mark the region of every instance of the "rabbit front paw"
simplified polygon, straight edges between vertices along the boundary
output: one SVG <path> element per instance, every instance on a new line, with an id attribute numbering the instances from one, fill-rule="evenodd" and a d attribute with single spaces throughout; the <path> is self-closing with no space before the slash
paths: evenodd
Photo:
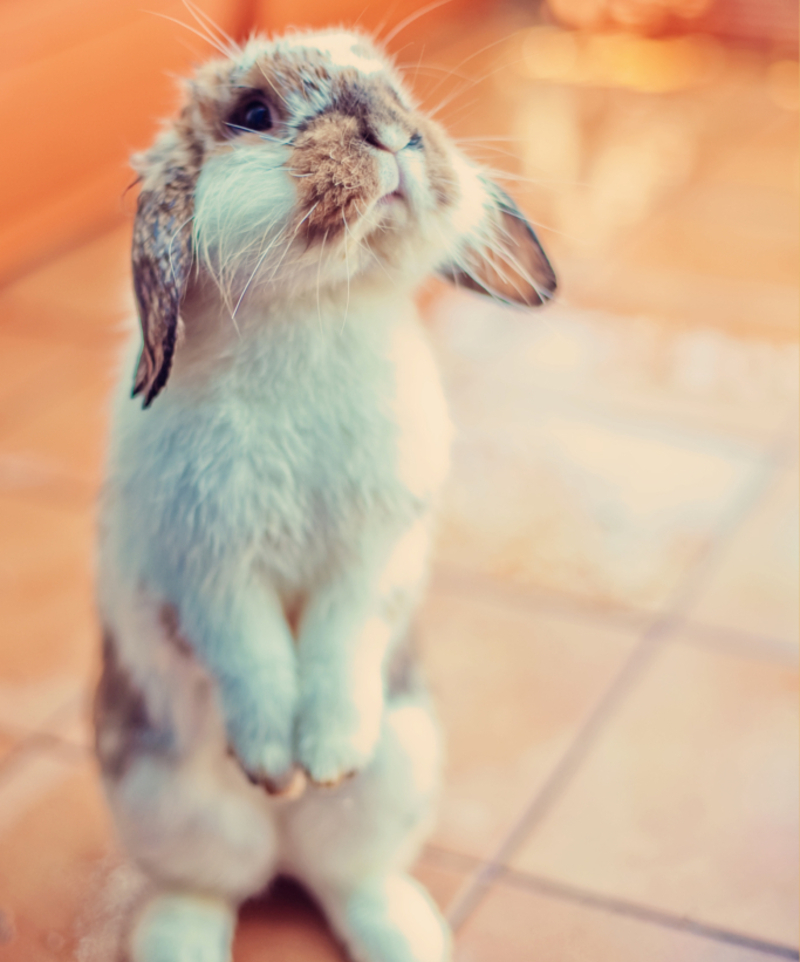
<path id="1" fill-rule="evenodd" d="M 253 670 L 248 673 L 242 672 L 225 679 L 221 687 L 229 749 L 251 781 L 264 787 L 272 794 L 283 794 L 292 782 L 295 771 L 293 752 L 293 735 L 297 702 L 297 690 L 294 678 L 276 671 L 269 677 L 264 678 L 264 673 Z"/>
<path id="2" fill-rule="evenodd" d="M 362 700 L 360 704 L 344 700 L 336 704 L 329 701 L 307 700 L 299 713 L 297 740 L 297 760 L 315 784 L 333 787 L 364 768 L 372 758 L 379 739 L 383 706 L 382 694 L 378 692 L 373 698 Z"/>
<path id="3" fill-rule="evenodd" d="M 289 790 L 295 777 L 295 772 L 292 748 L 291 730 L 284 726 L 283 730 L 272 728 L 266 733 L 263 728 L 249 727 L 231 734 L 231 750 L 251 782 L 264 786 L 270 794 L 282 794 Z"/>

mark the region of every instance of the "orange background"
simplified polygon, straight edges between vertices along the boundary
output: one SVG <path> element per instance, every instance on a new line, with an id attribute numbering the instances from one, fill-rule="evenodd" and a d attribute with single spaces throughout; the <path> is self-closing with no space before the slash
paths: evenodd
<path id="1" fill-rule="evenodd" d="M 172 114 L 178 95 L 174 77 L 185 74 L 193 63 L 208 57 L 208 45 L 191 31 L 199 28 L 182 0 L 148 0 L 147 9 L 141 0 L 8 0 L 0 6 L 0 121 L 7 147 L 1 160 L 5 190 L 0 195 L 0 281 L 119 220 L 133 202 L 123 194 L 134 178 L 126 161 L 132 151 L 146 146 L 153 136 L 157 118 Z M 375 29 L 390 11 L 393 24 L 421 5 L 415 0 L 400 0 L 391 5 L 350 0 L 330 4 L 319 0 L 203 0 L 202 9 L 216 24 L 238 39 L 255 28 L 280 30 L 293 23 L 319 27 L 333 21 L 358 22 L 367 29 Z M 481 4 L 452 0 L 445 6 L 451 18 L 460 6 L 476 11 Z M 427 24 L 435 22 L 440 11 L 431 11 Z"/>

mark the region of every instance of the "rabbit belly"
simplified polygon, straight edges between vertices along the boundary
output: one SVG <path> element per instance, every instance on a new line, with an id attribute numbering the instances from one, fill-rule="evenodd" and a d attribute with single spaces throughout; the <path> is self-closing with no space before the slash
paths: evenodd
<path id="1" fill-rule="evenodd" d="M 105 561 L 118 567 L 124 578 L 170 587 L 173 572 L 198 559 L 197 579 L 205 578 L 212 567 L 248 559 L 285 592 L 303 592 L 339 567 L 363 561 L 368 552 L 386 553 L 407 528 L 432 507 L 447 472 L 451 429 L 441 388 L 425 337 L 414 320 L 369 328 L 369 319 L 350 318 L 343 333 L 334 327 L 325 343 L 315 316 L 244 336 L 227 363 L 209 373 L 204 359 L 178 360 L 168 389 L 152 410 L 143 411 L 123 393 L 117 406 L 103 516 Z M 205 392 L 197 393 L 198 367 L 204 368 Z"/>

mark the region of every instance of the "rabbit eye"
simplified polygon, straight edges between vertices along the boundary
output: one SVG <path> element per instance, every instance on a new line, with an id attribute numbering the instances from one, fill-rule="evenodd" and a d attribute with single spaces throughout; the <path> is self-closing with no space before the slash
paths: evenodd
<path id="1" fill-rule="evenodd" d="M 422 147 L 423 141 L 422 136 L 417 133 L 409 140 L 406 146 L 413 149 Z"/>
<path id="2" fill-rule="evenodd" d="M 235 131 L 242 130 L 260 132 L 270 129 L 272 125 L 272 119 L 268 106 L 259 100 L 255 100 L 246 103 L 234 113 L 228 125 Z"/>

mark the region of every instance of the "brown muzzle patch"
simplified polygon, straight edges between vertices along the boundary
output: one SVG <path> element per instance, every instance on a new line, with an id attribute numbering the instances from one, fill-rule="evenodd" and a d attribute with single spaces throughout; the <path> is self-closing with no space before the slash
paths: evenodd
<path id="1" fill-rule="evenodd" d="M 376 162 L 369 147 L 362 137 L 359 121 L 354 117 L 338 113 L 327 113 L 318 118 L 298 136 L 290 164 L 298 183 L 299 215 L 303 220 L 301 229 L 310 244 L 322 238 L 334 238 L 362 215 L 379 190 L 379 180 Z"/>

